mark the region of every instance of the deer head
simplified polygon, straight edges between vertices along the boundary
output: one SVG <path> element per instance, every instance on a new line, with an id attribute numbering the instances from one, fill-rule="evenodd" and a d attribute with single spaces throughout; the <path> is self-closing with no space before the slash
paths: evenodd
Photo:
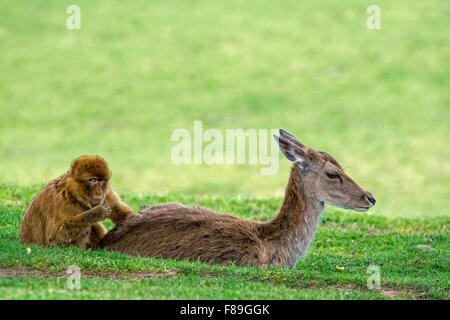
<path id="1" fill-rule="evenodd" d="M 372 194 L 362 188 L 345 173 L 343 169 L 335 159 L 325 152 L 318 151 L 306 146 L 284 130 L 280 129 L 280 137 L 273 135 L 281 151 L 286 158 L 297 165 L 300 175 L 301 175 L 305 190 L 307 190 L 309 196 L 320 202 L 346 209 L 352 209 L 358 211 L 365 211 L 374 206 L 376 199 Z"/>

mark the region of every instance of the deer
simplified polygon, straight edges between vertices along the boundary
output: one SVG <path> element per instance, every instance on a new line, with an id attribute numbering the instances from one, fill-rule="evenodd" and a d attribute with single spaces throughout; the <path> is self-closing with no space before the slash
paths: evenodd
<path id="1" fill-rule="evenodd" d="M 278 135 L 273 135 L 282 154 L 293 163 L 281 208 L 278 213 L 272 220 L 265 222 L 247 220 L 230 215 L 217 213 L 210 210 L 196 207 L 189 208 L 177 203 L 169 203 L 151 206 L 140 212 L 140 216 L 129 219 L 110 230 L 100 242 L 99 248 L 130 255 L 169 259 L 199 261 L 214 264 L 231 264 L 237 266 L 292 268 L 306 252 L 314 237 L 325 204 L 358 211 L 365 211 L 374 206 L 376 199 L 371 193 L 363 189 L 345 173 L 340 164 L 330 154 L 308 147 L 281 128 Z"/>

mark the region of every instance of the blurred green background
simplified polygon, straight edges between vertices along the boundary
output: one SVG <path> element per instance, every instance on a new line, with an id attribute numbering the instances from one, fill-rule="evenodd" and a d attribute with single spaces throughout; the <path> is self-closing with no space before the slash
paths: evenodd
<path id="1" fill-rule="evenodd" d="M 261 129 L 284 128 L 312 147 L 329 152 L 342 164 L 351 177 L 377 197 L 377 204 L 370 213 L 395 216 L 448 215 L 450 204 L 450 93 L 450 51 L 449 24 L 450 2 L 440 0 L 430 1 L 296 1 L 156 1 L 16 0 L 0 2 L 0 181 L 23 185 L 44 183 L 66 171 L 73 158 L 86 154 L 99 154 L 107 160 L 113 173 L 113 184 L 120 193 L 162 194 L 172 192 L 190 194 L 282 197 L 288 174 L 288 161 L 281 157 L 279 174 L 269 176 L 260 175 L 260 165 L 174 165 L 170 160 L 172 146 L 171 133 L 178 128 L 185 128 L 192 132 L 194 120 L 202 120 L 204 129 Z M 81 30 L 66 29 L 67 9 L 72 3 L 81 7 Z M 376 3 L 381 9 L 381 30 L 368 30 L 366 7 Z"/>

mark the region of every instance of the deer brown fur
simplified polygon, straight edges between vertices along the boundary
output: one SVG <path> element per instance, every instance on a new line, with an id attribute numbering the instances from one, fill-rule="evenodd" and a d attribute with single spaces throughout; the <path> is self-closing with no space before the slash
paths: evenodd
<path id="1" fill-rule="evenodd" d="M 237 265 L 248 265 L 256 267 L 293 267 L 306 250 L 313 238 L 325 202 L 350 209 L 367 210 L 376 202 L 373 196 L 361 188 L 343 172 L 342 167 L 328 154 L 307 147 L 285 131 L 280 130 L 280 137 L 275 137 L 283 154 L 294 163 L 286 189 L 284 201 L 278 214 L 273 220 L 264 223 L 241 219 L 230 215 L 218 214 L 207 209 L 195 208 L 187 208 L 179 204 L 173 203 L 151 207 L 141 212 L 141 216 L 129 220 L 111 230 L 100 242 L 99 247 L 108 250 L 134 255 L 172 259 L 187 259 L 219 264 L 233 263 Z"/>
<path id="2" fill-rule="evenodd" d="M 49 182 L 34 198 L 26 210 L 23 217 L 20 230 L 20 241 L 25 244 L 37 244 L 47 246 L 64 245 L 77 246 L 83 248 L 96 248 L 100 240 L 106 234 L 106 230 L 101 221 L 107 218 L 111 219 L 114 223 L 119 224 L 127 219 L 138 215 L 128 205 L 124 204 L 109 183 L 110 173 L 107 164 L 102 158 L 95 156 L 84 156 L 74 160 L 69 170 L 63 175 Z"/>

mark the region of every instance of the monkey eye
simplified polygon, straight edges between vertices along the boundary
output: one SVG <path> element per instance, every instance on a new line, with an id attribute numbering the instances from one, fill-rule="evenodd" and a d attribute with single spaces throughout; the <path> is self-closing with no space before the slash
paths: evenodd
<path id="1" fill-rule="evenodd" d="M 93 183 L 97 182 L 97 179 L 96 178 L 92 178 L 88 180 L 90 181 L 89 182 Z"/>

